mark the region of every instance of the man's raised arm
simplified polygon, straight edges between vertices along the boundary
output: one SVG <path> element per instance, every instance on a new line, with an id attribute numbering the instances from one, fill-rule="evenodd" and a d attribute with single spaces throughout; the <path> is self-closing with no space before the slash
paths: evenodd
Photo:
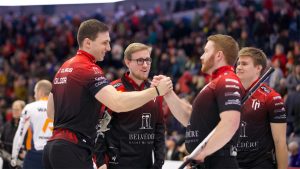
<path id="1" fill-rule="evenodd" d="M 162 79 L 157 86 L 158 87 L 152 87 L 148 89 L 142 91 L 122 92 L 118 92 L 113 86 L 109 85 L 108 85 L 104 87 L 95 95 L 96 99 L 113 111 L 116 112 L 127 112 L 131 110 L 133 110 L 143 105 L 153 99 L 157 97 L 158 95 L 161 96 L 165 95 L 165 94 L 173 89 L 171 78 L 167 77 L 163 79 Z"/>

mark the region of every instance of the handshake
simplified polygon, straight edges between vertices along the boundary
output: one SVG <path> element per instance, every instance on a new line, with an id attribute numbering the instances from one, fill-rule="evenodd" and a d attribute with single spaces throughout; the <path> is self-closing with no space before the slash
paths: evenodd
<path id="1" fill-rule="evenodd" d="M 157 75 L 159 76 L 154 76 L 152 81 L 151 82 L 151 87 L 155 87 L 158 95 L 160 96 L 164 96 L 165 95 L 171 91 L 173 90 L 173 85 L 170 77 L 169 77 L 162 75 Z"/>

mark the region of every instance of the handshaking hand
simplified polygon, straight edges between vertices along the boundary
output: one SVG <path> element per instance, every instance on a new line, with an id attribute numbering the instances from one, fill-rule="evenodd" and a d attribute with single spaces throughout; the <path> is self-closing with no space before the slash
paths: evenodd
<path id="1" fill-rule="evenodd" d="M 156 86 L 159 92 L 160 97 L 161 96 L 163 96 L 167 93 L 173 90 L 173 84 L 170 78 L 171 77 L 167 77 L 163 75 L 157 75 L 159 76 L 154 76 L 152 81 L 151 83 L 151 87 L 152 87 Z"/>

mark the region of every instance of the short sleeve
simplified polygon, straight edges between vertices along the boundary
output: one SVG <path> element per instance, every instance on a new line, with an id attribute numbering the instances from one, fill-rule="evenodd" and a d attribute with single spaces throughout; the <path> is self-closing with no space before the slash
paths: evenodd
<path id="1" fill-rule="evenodd" d="M 94 95 L 104 87 L 109 84 L 109 82 L 106 77 L 105 77 L 103 72 L 100 67 L 96 66 L 95 66 L 90 69 L 89 68 L 88 79 L 89 83 L 88 84 L 88 88 L 90 92 Z"/>
<path id="2" fill-rule="evenodd" d="M 286 111 L 282 97 L 277 93 L 273 91 L 270 95 L 268 95 L 267 103 L 268 115 L 269 119 L 271 123 L 286 123 Z"/>

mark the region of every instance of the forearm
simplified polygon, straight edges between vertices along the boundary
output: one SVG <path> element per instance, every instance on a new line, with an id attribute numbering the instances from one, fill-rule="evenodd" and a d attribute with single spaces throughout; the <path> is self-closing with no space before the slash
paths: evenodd
<path id="1" fill-rule="evenodd" d="M 13 159 L 17 159 L 18 155 L 22 145 L 26 132 L 29 126 L 30 125 L 28 121 L 24 122 L 25 121 L 20 121 L 19 126 L 16 132 L 13 140 L 12 153 L 12 157 Z"/>
<path id="2" fill-rule="evenodd" d="M 276 157 L 278 169 L 286 169 L 288 165 L 288 157 L 286 141 L 286 123 L 270 123 L 272 133 L 273 141 L 274 141 Z"/>
<path id="3" fill-rule="evenodd" d="M 231 119 L 229 118 L 226 120 L 221 120 L 217 126 L 215 132 L 209 140 L 205 147 L 204 146 L 204 150 L 203 150 L 206 155 L 207 156 L 212 154 L 226 145 L 231 139 L 236 132 L 239 126 L 239 122 L 240 116 L 238 115 L 239 116 Z"/>
<path id="4" fill-rule="evenodd" d="M 277 143 L 277 146 L 275 143 L 275 150 L 276 154 L 277 166 L 278 169 L 286 169 L 288 166 L 288 157 L 287 146 L 285 142 L 281 142 L 283 143 Z"/>
<path id="5" fill-rule="evenodd" d="M 178 97 L 174 92 L 175 91 L 171 91 L 171 92 L 164 96 L 164 98 L 171 112 L 174 116 L 180 123 L 186 127 L 189 121 L 191 115 L 192 109 L 192 105 L 186 102 L 185 102 Z"/>
<path id="6" fill-rule="evenodd" d="M 110 109 L 116 112 L 127 112 L 135 109 L 140 107 L 158 96 L 155 88 L 150 88 L 145 90 L 136 92 L 137 91 L 129 92 L 117 92 L 117 96 L 113 102 L 111 102 L 116 104 L 111 105 L 111 107 L 107 105 Z"/>

